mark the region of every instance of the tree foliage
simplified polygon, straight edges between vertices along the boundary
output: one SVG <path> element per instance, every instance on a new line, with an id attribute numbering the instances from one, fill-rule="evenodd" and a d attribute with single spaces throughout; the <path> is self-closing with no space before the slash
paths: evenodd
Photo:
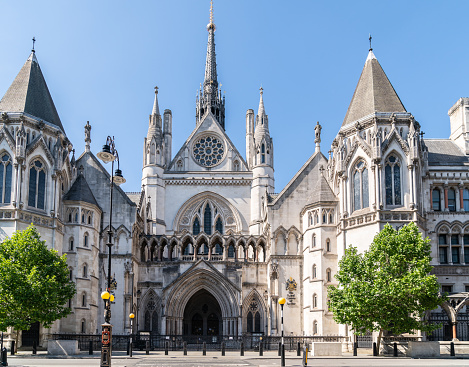
<path id="1" fill-rule="evenodd" d="M 67 306 L 68 300 L 75 295 L 75 285 L 70 280 L 65 255 L 59 256 L 56 250 L 49 250 L 35 227 L 31 225 L 26 230 L 15 232 L 13 236 L 4 240 L 0 245 L 0 330 L 5 331 L 7 327 L 13 327 L 18 330 L 28 330 L 33 322 L 39 322 L 46 327 L 50 327 L 55 320 L 65 317 L 72 311 Z"/>
<path id="2" fill-rule="evenodd" d="M 438 327 L 427 322 L 424 317 L 426 311 L 434 309 L 442 302 L 438 295 L 439 287 L 436 276 L 430 274 L 431 269 L 430 242 L 429 238 L 423 239 L 415 223 L 410 223 L 398 231 L 388 224 L 375 237 L 368 251 L 363 254 L 358 253 L 357 248 L 350 246 L 339 263 L 339 270 L 335 276 L 339 283 L 337 287 L 331 285 L 328 292 L 330 300 L 329 306 L 337 323 L 350 325 L 356 334 L 362 334 L 368 331 L 382 331 L 386 330 L 395 334 L 412 333 L 416 330 L 431 331 Z"/>

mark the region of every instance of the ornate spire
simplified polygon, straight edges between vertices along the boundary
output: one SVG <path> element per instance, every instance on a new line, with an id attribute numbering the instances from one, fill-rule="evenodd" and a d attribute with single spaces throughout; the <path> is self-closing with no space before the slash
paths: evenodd
<path id="1" fill-rule="evenodd" d="M 158 88 L 159 87 L 155 86 L 155 96 L 154 103 L 152 111 L 152 115 L 160 115 L 159 108 L 159 106 L 157 96 L 158 92 Z"/>
<path id="2" fill-rule="evenodd" d="M 265 111 L 263 99 L 263 89 L 264 88 L 260 87 L 260 100 L 259 104 L 258 113 L 259 118 L 264 117 L 265 115 Z"/>
<path id="3" fill-rule="evenodd" d="M 207 111 L 211 111 L 211 112 L 221 126 L 225 128 L 224 124 L 225 116 L 225 101 L 218 89 L 217 70 L 215 46 L 214 34 L 216 27 L 213 21 L 213 1 L 211 1 L 210 10 L 210 18 L 208 26 L 207 24 L 208 35 L 208 39 L 206 60 L 205 73 L 203 87 L 203 95 L 200 95 L 196 107 L 196 118 L 198 124 Z"/>
<path id="4" fill-rule="evenodd" d="M 263 89 L 261 86 L 260 91 L 260 99 L 259 104 L 258 113 L 256 117 L 255 132 L 255 139 L 259 140 L 261 136 L 269 136 L 268 117 L 265 111 L 264 103 L 263 98 Z"/>

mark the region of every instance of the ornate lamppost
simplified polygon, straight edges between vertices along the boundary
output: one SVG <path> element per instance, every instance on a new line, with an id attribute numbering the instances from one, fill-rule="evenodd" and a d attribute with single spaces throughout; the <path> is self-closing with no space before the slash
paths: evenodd
<path id="1" fill-rule="evenodd" d="M 105 321 L 102 325 L 102 334 L 101 367 L 111 367 L 112 343 L 112 325 L 110 324 L 111 316 L 111 303 L 114 299 L 114 295 L 111 294 L 111 247 L 113 246 L 112 239 L 112 220 L 113 198 L 113 192 L 114 184 L 119 185 L 126 182 L 119 167 L 119 159 L 117 150 L 115 148 L 114 137 L 107 136 L 106 145 L 103 145 L 103 150 L 96 155 L 105 163 L 112 162 L 110 186 L 110 204 L 109 219 L 108 240 L 107 244 L 109 253 L 108 264 L 108 275 L 106 291 L 102 292 L 101 297 L 105 304 L 105 308 L 104 315 Z M 114 161 L 117 161 L 118 166 L 114 173 Z"/>
<path id="2" fill-rule="evenodd" d="M 286 303 L 286 299 L 282 297 L 278 301 L 281 307 L 281 366 L 285 366 L 285 356 L 284 337 L 284 331 L 283 312 L 284 304 Z"/>
<path id="3" fill-rule="evenodd" d="M 132 344 L 133 326 L 133 320 L 135 316 L 134 313 L 130 313 L 129 315 L 130 321 L 130 332 L 129 349 L 129 354 L 131 358 L 132 356 Z"/>

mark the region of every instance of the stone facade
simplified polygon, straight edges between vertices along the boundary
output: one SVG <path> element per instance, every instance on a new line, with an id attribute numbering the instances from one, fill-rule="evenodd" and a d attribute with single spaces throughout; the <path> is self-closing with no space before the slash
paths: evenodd
<path id="1" fill-rule="evenodd" d="M 98 333 L 103 319 L 103 303 L 98 296 L 107 287 L 108 234 L 111 230 L 114 303 L 111 310 L 115 334 L 130 332 L 129 312 L 135 313 L 134 331 L 148 331 L 154 335 L 236 336 L 245 334 L 276 335 L 280 334 L 280 296 L 285 298 L 286 335 L 350 335 L 347 325 L 336 325 L 327 306 L 327 286 L 335 284 L 334 275 L 346 247 L 352 244 L 365 251 L 377 232 L 388 222 L 397 228 L 412 221 L 431 239 L 434 270 L 446 292 L 460 293 L 468 291 L 469 247 L 469 220 L 468 133 L 469 99 L 463 97 L 450 110 L 451 135 L 449 139 L 422 139 L 419 122 L 404 107 L 373 53 L 370 51 L 348 110 L 327 157 L 320 151 L 321 127 L 318 122 L 315 131 L 315 152 L 280 193 L 274 193 L 274 146 L 261 87 L 258 111 L 249 109 L 246 114 L 246 154 L 242 155 L 225 133 L 225 98 L 218 87 L 214 37 L 215 24 L 208 24 L 208 41 L 205 80 L 197 98 L 195 127 L 179 150 L 172 155 L 172 111 L 160 113 L 157 88 L 143 148 L 142 191 L 135 193 L 126 193 L 114 186 L 112 229 L 109 225 L 110 201 L 110 175 L 91 150 L 91 125 L 85 125 L 86 151 L 76 158 L 48 91 L 34 52 L 30 56 L 0 103 L 0 149 L 2 184 L 0 215 L 1 235 L 5 237 L 33 222 L 50 247 L 67 254 L 71 279 L 77 284 L 77 295 L 69 302 L 73 313 L 47 330 L 40 329 L 41 342 L 51 333 Z M 17 90 L 22 90 L 24 95 L 43 96 L 37 103 L 20 103 Z"/>

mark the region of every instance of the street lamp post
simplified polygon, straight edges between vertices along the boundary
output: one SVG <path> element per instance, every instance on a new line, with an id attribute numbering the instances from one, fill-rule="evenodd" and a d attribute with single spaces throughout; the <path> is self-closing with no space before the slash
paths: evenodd
<path id="1" fill-rule="evenodd" d="M 284 331 L 283 312 L 284 304 L 286 303 L 286 299 L 282 297 L 278 301 L 281 307 L 281 365 L 282 367 L 285 366 L 285 355 L 284 336 Z"/>
<path id="2" fill-rule="evenodd" d="M 129 315 L 130 321 L 130 332 L 129 349 L 129 356 L 132 357 L 132 344 L 133 326 L 133 320 L 135 316 L 134 313 L 130 313 Z"/>
<path id="3" fill-rule="evenodd" d="M 113 246 L 112 239 L 113 232 L 112 231 L 113 190 L 114 184 L 119 185 L 126 182 L 119 167 L 119 159 L 117 150 L 115 148 L 114 137 L 108 136 L 102 151 L 97 154 L 97 157 L 101 159 L 104 163 L 112 162 L 110 186 L 110 204 L 109 219 L 108 240 L 107 244 L 109 253 L 108 262 L 108 275 L 106 291 L 102 292 L 101 297 L 105 304 L 105 308 L 104 315 L 105 321 L 102 325 L 102 334 L 101 367 L 111 367 L 112 345 L 112 325 L 110 324 L 111 316 L 111 303 L 114 299 L 114 295 L 111 294 L 111 247 Z M 114 163 L 117 159 L 118 167 L 114 173 Z"/>

